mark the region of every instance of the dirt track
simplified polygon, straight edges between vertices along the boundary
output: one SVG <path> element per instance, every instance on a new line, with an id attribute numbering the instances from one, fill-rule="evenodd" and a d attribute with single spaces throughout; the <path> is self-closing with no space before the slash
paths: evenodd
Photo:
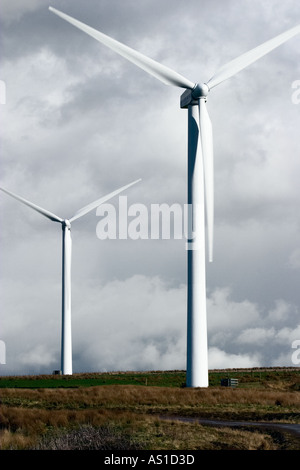
<path id="1" fill-rule="evenodd" d="M 249 426 L 265 428 L 270 428 L 294 434 L 300 435 L 300 424 L 296 424 L 267 422 L 240 421 L 212 420 L 203 418 L 198 418 L 180 417 L 176 416 L 172 417 L 160 416 L 161 419 L 171 420 L 178 420 L 188 422 L 196 422 L 203 425 L 215 426 L 236 427 L 249 427 Z"/>

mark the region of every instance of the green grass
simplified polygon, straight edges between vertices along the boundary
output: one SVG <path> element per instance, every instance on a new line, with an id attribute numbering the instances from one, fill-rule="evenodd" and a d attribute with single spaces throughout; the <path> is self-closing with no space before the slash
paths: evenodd
<path id="1" fill-rule="evenodd" d="M 151 371 L 147 372 L 124 372 L 72 374 L 72 376 L 50 375 L 24 376 L 18 376 L 0 377 L 0 388 L 70 388 L 87 387 L 105 385 L 134 385 L 172 387 L 180 388 L 185 386 L 186 376 L 185 371 Z M 209 385 L 214 387 L 220 385 L 222 378 L 238 378 L 238 388 L 261 388 L 267 383 L 271 382 L 276 383 L 288 381 L 296 378 L 300 378 L 300 370 L 292 368 L 273 369 L 234 370 L 212 371 L 209 374 Z"/>
<path id="2" fill-rule="evenodd" d="M 139 385 L 177 387 L 183 386 L 185 382 L 185 372 L 148 372 L 146 373 L 106 373 L 84 374 L 75 374 L 71 376 L 60 376 L 60 375 L 17 377 L 18 376 L 8 377 L 0 377 L 0 388 L 68 388 L 87 387 L 105 385 Z"/>

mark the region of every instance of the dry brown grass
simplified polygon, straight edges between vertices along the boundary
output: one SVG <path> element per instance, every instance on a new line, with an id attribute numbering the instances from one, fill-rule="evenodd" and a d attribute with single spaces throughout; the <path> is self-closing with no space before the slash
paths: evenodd
<path id="1" fill-rule="evenodd" d="M 152 413 L 173 413 L 185 415 L 201 414 L 213 411 L 214 416 L 224 413 L 236 412 L 240 413 L 244 411 L 248 416 L 251 412 L 260 414 L 265 413 L 276 413 L 277 417 L 290 414 L 289 420 L 292 419 L 292 411 L 296 415 L 300 408 L 300 393 L 275 390 L 232 389 L 221 387 L 209 389 L 181 389 L 157 387 L 109 385 L 111 386 L 97 386 L 88 388 L 68 389 L 41 389 L 37 390 L 27 389 L 1 389 L 0 394 L 2 403 L 11 406 L 20 406 L 24 408 L 63 409 L 73 409 L 71 410 L 94 408 L 110 410 L 114 409 Z"/>
<path id="2" fill-rule="evenodd" d="M 266 433 L 253 431 L 211 428 L 195 423 L 185 423 L 177 421 L 163 421 L 159 416 L 177 416 L 210 417 L 228 419 L 276 420 L 299 422 L 300 393 L 296 391 L 236 389 L 220 387 L 205 389 L 185 389 L 139 386 L 112 385 L 73 389 L 0 389 L 1 404 L 0 413 L 0 449 L 31 448 L 35 446 L 40 438 L 48 435 L 49 430 L 61 430 L 65 433 L 83 426 L 91 426 L 95 428 L 111 425 L 121 432 L 131 436 L 132 441 L 152 450 L 169 449 L 191 450 L 198 449 L 276 449 L 279 445 Z"/>
<path id="3" fill-rule="evenodd" d="M 220 429 L 203 426 L 197 423 L 185 423 L 178 421 L 164 421 L 157 417 L 131 413 L 104 412 L 100 410 L 87 411 L 51 410 L 36 410 L 4 409 L 2 416 L 9 420 L 10 424 L 9 428 L 0 432 L 0 450 L 17 449 L 79 450 L 85 448 L 84 437 L 84 431 L 87 425 L 95 430 L 108 428 L 115 429 L 115 438 L 112 442 L 112 447 L 105 447 L 114 450 L 122 449 L 123 442 L 131 442 L 131 448 L 141 448 L 155 450 L 219 450 L 224 449 L 247 450 L 276 450 L 277 446 L 267 434 L 224 428 Z M 104 448 L 96 442 L 89 443 L 90 449 L 98 450 Z M 74 432 L 78 439 L 74 441 Z M 60 431 L 53 434 L 55 429 Z"/>
<path id="4" fill-rule="evenodd" d="M 9 400 L 19 402 L 23 404 L 27 401 L 29 406 L 47 403 L 54 407 L 76 406 L 111 405 L 111 406 L 123 404 L 124 405 L 166 405 L 194 406 L 200 403 L 215 404 L 224 404 L 233 403 L 248 404 L 273 405 L 280 402 L 282 406 L 300 406 L 300 394 L 297 392 L 289 392 L 277 390 L 267 390 L 233 389 L 221 387 L 216 387 L 213 389 L 184 389 L 123 385 L 110 385 L 108 386 L 96 386 L 87 388 L 67 389 L 1 389 L 0 396 L 2 401 Z"/>
<path id="5" fill-rule="evenodd" d="M 0 450 L 22 450 L 30 448 L 35 445 L 36 440 L 36 436 L 32 436 L 24 435 L 23 431 L 16 432 L 12 432 L 6 429 L 0 431 Z"/>
<path id="6" fill-rule="evenodd" d="M 277 446 L 273 441 L 270 436 L 256 432 L 252 432 L 241 430 L 235 430 L 228 428 L 220 428 L 206 427 L 196 423 L 192 425 L 185 423 L 180 423 L 175 421 L 167 423 L 160 421 L 154 421 L 155 428 L 153 428 L 153 422 L 149 422 L 148 425 L 152 429 L 148 430 L 147 434 L 152 436 L 151 449 L 156 450 L 165 450 L 169 449 L 178 450 L 223 450 L 227 449 L 236 450 L 276 450 Z"/>

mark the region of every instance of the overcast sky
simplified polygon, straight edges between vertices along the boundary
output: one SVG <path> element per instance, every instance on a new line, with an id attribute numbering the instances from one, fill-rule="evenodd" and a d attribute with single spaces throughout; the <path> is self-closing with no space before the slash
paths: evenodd
<path id="1" fill-rule="evenodd" d="M 195 83 L 208 80 L 220 66 L 252 48 L 300 23 L 299 3 L 295 0 L 187 0 L 87 0 L 0 0 L 1 44 L 0 77 L 6 84 L 6 104 L 0 104 L 0 185 L 64 218 L 71 217 L 79 208 L 138 178 L 143 180 L 126 191 L 129 204 L 143 204 L 150 210 L 151 204 L 185 204 L 187 192 L 187 111 L 180 109 L 181 90 L 166 86 L 48 11 L 49 4 L 176 70 Z M 265 366 L 292 366 L 293 340 L 300 340 L 300 236 L 300 143 L 299 139 L 300 107 L 293 99 L 293 83 L 300 78 L 300 34 L 213 90 L 207 104 L 214 132 L 215 178 L 215 223 L 214 262 L 207 265 L 207 288 L 209 368 Z M 72 224 L 73 253 L 72 281 L 73 372 L 160 369 L 186 369 L 186 259 L 185 240 L 99 240 L 95 232 L 100 217 L 94 211 Z M 6 365 L 0 365 L 2 374 L 50 373 L 60 367 L 61 291 L 61 227 L 2 193 L 0 197 L 0 277 L 0 339 L 6 344 Z M 119 199 L 112 201 L 117 210 Z"/>

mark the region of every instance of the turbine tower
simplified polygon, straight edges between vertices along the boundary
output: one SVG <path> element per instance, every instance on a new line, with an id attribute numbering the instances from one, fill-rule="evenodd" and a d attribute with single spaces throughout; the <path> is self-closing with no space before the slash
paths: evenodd
<path id="1" fill-rule="evenodd" d="M 52 213 L 13 193 L 3 188 L 0 189 L 2 191 L 46 217 L 52 221 L 62 224 L 62 321 L 61 344 L 61 370 L 63 375 L 72 375 L 72 343 L 71 320 L 71 264 L 72 250 L 71 227 L 71 223 L 80 218 L 86 214 L 136 183 L 141 180 L 137 180 L 124 186 L 93 202 L 85 206 L 79 210 L 69 219 L 63 219 Z"/>
<path id="2" fill-rule="evenodd" d="M 194 236 L 187 253 L 187 271 L 188 275 L 187 284 L 187 387 L 208 387 L 207 328 L 206 297 L 206 263 L 205 216 L 207 225 L 208 251 L 209 263 L 213 260 L 214 193 L 213 142 L 212 126 L 207 110 L 206 103 L 208 94 L 213 88 L 234 75 L 291 38 L 300 33 L 300 25 L 293 28 L 281 34 L 231 61 L 222 67 L 205 83 L 195 83 L 169 68 L 83 23 L 49 6 L 50 11 L 54 13 L 122 56 L 165 84 L 187 89 L 182 95 L 180 105 L 188 110 L 188 202 L 192 207 L 191 221 L 188 226 L 193 229 Z"/>

